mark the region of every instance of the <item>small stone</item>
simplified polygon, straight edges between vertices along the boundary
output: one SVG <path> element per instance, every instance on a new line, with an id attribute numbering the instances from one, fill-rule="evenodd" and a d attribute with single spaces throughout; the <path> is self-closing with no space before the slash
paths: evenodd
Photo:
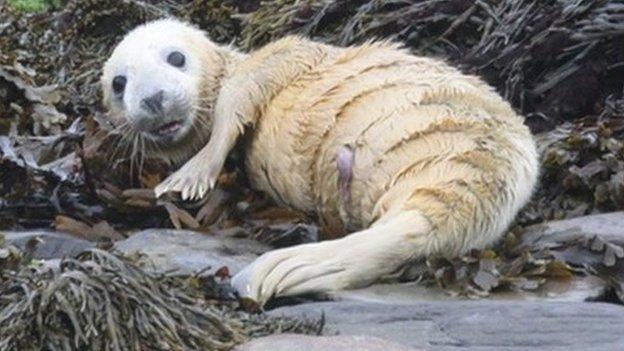
<path id="1" fill-rule="evenodd" d="M 553 244 L 565 242 L 576 239 L 590 239 L 597 236 L 604 241 L 620 244 L 624 244 L 624 211 L 617 212 L 585 216 L 564 220 L 548 222 L 531 226 L 525 229 L 522 239 L 524 245 L 531 246 Z"/>
<path id="2" fill-rule="evenodd" d="M 259 255 L 269 250 L 269 247 L 253 240 L 227 237 L 184 230 L 158 229 L 149 229 L 131 235 L 128 239 L 116 243 L 114 248 L 129 254 L 136 252 L 140 252 L 146 255 L 146 260 L 159 270 L 165 271 L 172 270 L 178 270 L 182 273 L 192 273 L 209 268 L 205 273 L 214 273 L 223 266 L 228 267 L 229 273 L 233 275 L 250 263 Z"/>
<path id="3" fill-rule="evenodd" d="M 39 230 L 34 231 L 5 231 L 1 232 L 5 237 L 7 245 L 14 245 L 23 251 L 27 249 L 27 246 L 36 239 L 37 243 L 33 258 L 46 260 L 50 259 L 66 257 L 72 257 L 87 249 L 94 247 L 94 243 L 77 237 L 67 233 L 53 231 Z"/>
<path id="4" fill-rule="evenodd" d="M 351 351 L 355 350 L 378 351 L 400 351 L 417 350 L 385 339 L 361 335 L 357 336 L 314 336 L 290 334 L 277 334 L 253 340 L 236 348 L 235 351 L 263 351 L 267 350 L 276 351 L 290 351 L 295 350 L 318 351 L 324 351 L 328 350 L 337 351 Z"/>

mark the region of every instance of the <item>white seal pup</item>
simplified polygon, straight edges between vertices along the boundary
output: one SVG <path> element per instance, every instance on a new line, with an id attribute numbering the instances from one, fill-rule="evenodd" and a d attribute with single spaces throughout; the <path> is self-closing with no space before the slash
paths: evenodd
<path id="1" fill-rule="evenodd" d="M 232 279 L 239 293 L 262 304 L 272 297 L 361 287 L 400 270 L 405 264 L 430 255 L 454 256 L 495 243 L 531 195 L 538 175 L 538 158 L 532 134 L 506 101 L 477 77 L 466 75 L 438 60 L 412 55 L 392 42 L 372 42 L 343 49 L 290 35 L 247 54 L 211 42 L 201 30 L 175 20 L 161 20 L 138 27 L 123 38 L 104 67 L 102 81 L 104 100 L 114 124 L 130 133 L 138 133 L 153 146 L 149 151 L 175 162 L 188 161 L 156 188 L 156 193 L 179 192 L 185 200 L 203 197 L 213 186 L 228 154 L 246 127 L 251 138 L 244 148 L 246 169 L 253 187 L 271 195 L 277 202 L 323 218 L 338 218 L 355 233 L 337 239 L 266 252 Z"/>

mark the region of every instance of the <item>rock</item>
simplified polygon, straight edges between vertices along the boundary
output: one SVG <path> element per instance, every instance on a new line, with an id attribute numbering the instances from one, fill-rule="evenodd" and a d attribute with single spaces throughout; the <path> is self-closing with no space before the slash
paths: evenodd
<path id="1" fill-rule="evenodd" d="M 620 244 L 624 244 L 624 211 L 609 213 L 592 215 L 557 221 L 553 221 L 535 225 L 526 228 L 522 238 L 524 245 L 532 246 L 553 243 L 559 243 L 569 241 L 578 238 L 591 238 L 595 236 L 599 236 L 604 240 Z"/>
<path id="2" fill-rule="evenodd" d="M 619 350 L 624 344 L 624 307 L 605 303 L 554 302 L 546 301 L 504 301 L 480 300 L 476 301 L 421 301 L 410 304 L 397 304 L 341 301 L 313 303 L 279 308 L 268 313 L 272 315 L 303 316 L 316 319 L 323 313 L 326 320 L 326 334 L 337 333 L 344 336 L 361 336 L 382 338 L 409 348 L 444 350 L 507 350 L 511 351 L 532 350 Z"/>
<path id="3" fill-rule="evenodd" d="M 126 253 L 142 252 L 147 255 L 146 259 L 160 270 L 178 270 L 182 273 L 192 273 L 210 267 L 206 272 L 213 272 L 223 266 L 227 266 L 231 274 L 235 274 L 259 255 L 269 250 L 269 247 L 253 240 L 227 237 L 222 237 L 191 231 L 163 229 L 150 229 L 133 234 L 127 239 L 116 243 L 115 248 Z"/>
<path id="4" fill-rule="evenodd" d="M 73 235 L 61 232 L 42 230 L 37 230 L 33 231 L 0 231 L 0 234 L 4 235 L 7 244 L 16 246 L 22 250 L 26 248 L 27 243 L 32 239 L 40 239 L 34 254 L 34 258 L 41 259 L 51 259 L 65 257 L 72 257 L 87 249 L 94 247 L 94 243 L 77 237 Z"/>
<path id="5" fill-rule="evenodd" d="M 318 351 L 351 351 L 355 350 L 378 351 L 408 351 L 413 349 L 381 338 L 365 336 L 313 336 L 290 334 L 277 334 L 253 340 L 236 348 L 235 351 L 264 351 L 268 350 L 275 351 L 290 351 L 295 350 Z"/>
<path id="6" fill-rule="evenodd" d="M 457 296 L 452 296 L 438 287 L 429 287 L 417 282 L 406 282 L 408 283 L 375 284 L 368 287 L 354 290 L 346 290 L 333 292 L 329 294 L 330 298 L 338 300 L 355 301 L 379 303 L 408 304 L 417 303 L 424 301 L 436 301 L 461 300 L 464 298 Z"/>

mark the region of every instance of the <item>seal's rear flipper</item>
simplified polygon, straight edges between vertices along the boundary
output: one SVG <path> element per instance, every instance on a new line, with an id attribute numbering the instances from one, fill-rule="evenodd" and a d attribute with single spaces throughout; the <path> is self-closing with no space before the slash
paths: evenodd
<path id="1" fill-rule="evenodd" d="M 320 293 L 362 287 L 371 284 L 383 276 L 393 274 L 407 263 L 427 255 L 436 245 L 436 238 L 432 236 L 429 222 L 416 210 L 402 212 L 380 221 L 368 229 L 350 235 L 341 239 L 297 246 L 265 253 L 233 278 L 232 283 L 241 296 L 248 297 L 262 304 L 274 296 L 288 296 L 312 293 Z"/>

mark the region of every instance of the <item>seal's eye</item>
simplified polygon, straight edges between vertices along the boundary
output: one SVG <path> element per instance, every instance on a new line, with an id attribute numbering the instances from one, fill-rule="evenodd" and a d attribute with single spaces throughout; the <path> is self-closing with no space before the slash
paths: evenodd
<path id="1" fill-rule="evenodd" d="M 127 80 L 125 76 L 115 76 L 112 82 L 112 88 L 115 94 L 119 94 L 123 93 L 124 90 L 127 82 Z"/>
<path id="2" fill-rule="evenodd" d="M 174 51 L 169 54 L 167 58 L 167 62 L 173 66 L 176 67 L 180 68 L 184 66 L 185 62 L 185 56 L 181 53 L 177 51 Z"/>

